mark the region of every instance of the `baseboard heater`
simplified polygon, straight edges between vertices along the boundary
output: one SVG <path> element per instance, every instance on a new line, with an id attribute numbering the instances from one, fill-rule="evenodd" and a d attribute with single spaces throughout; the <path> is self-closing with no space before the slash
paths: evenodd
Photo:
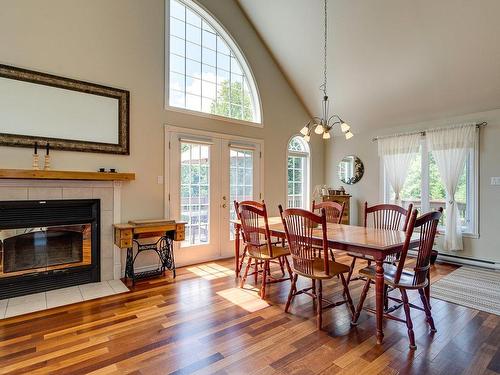
<path id="1" fill-rule="evenodd" d="M 453 263 L 463 265 L 468 265 L 486 268 L 495 269 L 500 269 L 500 263 L 492 261 L 485 260 L 454 255 L 442 253 L 439 253 L 437 260 L 440 261 L 444 261 L 449 263 Z M 409 250 L 409 254 L 415 256 L 418 254 L 415 250 Z"/>

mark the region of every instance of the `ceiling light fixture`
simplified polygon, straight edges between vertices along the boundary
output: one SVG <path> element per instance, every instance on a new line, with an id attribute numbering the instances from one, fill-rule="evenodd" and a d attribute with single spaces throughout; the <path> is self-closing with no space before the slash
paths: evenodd
<path id="1" fill-rule="evenodd" d="M 327 0 L 324 0 L 324 80 L 320 88 L 323 92 L 322 111 L 322 117 L 314 117 L 299 131 L 303 135 L 305 141 L 309 142 L 312 129 L 315 134 L 322 135 L 322 139 L 330 139 L 331 135 L 330 134 L 331 129 L 336 125 L 340 125 L 341 130 L 347 140 L 353 137 L 354 135 L 350 130 L 350 125 L 343 121 L 341 117 L 336 114 L 329 116 L 329 99 L 327 93 L 327 13 Z"/>

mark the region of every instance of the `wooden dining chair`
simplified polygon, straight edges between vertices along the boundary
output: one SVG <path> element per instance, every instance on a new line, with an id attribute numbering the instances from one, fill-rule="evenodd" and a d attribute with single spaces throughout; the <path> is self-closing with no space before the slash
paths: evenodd
<path id="1" fill-rule="evenodd" d="M 365 202 L 364 213 L 364 226 L 380 229 L 406 231 L 413 206 L 414 205 L 410 203 L 407 209 L 394 204 L 380 204 L 369 207 L 367 202 Z M 346 254 L 353 258 L 352 259 L 350 270 L 347 279 L 348 285 L 351 280 L 357 280 L 361 277 L 352 278 L 352 276 L 357 259 L 368 261 L 369 266 L 373 260 L 373 257 L 353 252 L 349 252 Z M 399 253 L 394 255 L 388 255 L 385 261 L 389 263 L 395 263 L 399 257 Z"/>
<path id="2" fill-rule="evenodd" d="M 264 204 L 264 200 L 261 202 L 250 200 L 248 200 L 237 202 L 236 199 L 233 203 L 234 205 L 237 218 L 238 218 L 238 205 L 241 204 L 250 205 L 258 207 L 262 207 L 262 204 Z M 239 259 L 239 265 L 238 270 L 240 270 L 240 273 L 237 275 L 240 276 L 241 270 L 243 269 L 243 264 L 247 256 L 247 246 L 245 246 L 241 255 Z M 254 270 L 255 283 L 257 283 L 257 277 L 259 265 L 259 261 L 255 259 L 255 272 Z M 275 239 L 272 243 L 273 245 L 277 245 L 281 244 L 281 246 L 285 246 L 285 239 Z M 279 263 L 281 271 L 283 277 L 285 274 L 284 263 L 280 257 L 279 259 Z M 245 244 L 244 234 L 242 232 L 242 239 Z"/>
<path id="3" fill-rule="evenodd" d="M 411 215 L 406 231 L 406 236 L 399 262 L 395 264 L 384 263 L 384 284 L 399 290 L 401 294 L 401 300 L 390 296 L 388 298 L 399 303 L 403 306 L 405 314 L 405 320 L 386 312 L 383 316 L 389 319 L 406 323 L 407 327 L 410 344 L 409 345 L 410 349 L 416 349 L 415 339 L 413 329 L 410 311 L 410 307 L 424 311 L 429 325 L 432 332 L 436 331 L 430 308 L 430 302 L 425 290 L 429 284 L 430 259 L 439 220 L 444 209 L 440 209 L 421 216 L 417 219 L 418 211 L 414 210 Z M 376 275 L 376 266 L 369 266 L 360 270 L 360 274 L 367 278 L 352 323 L 356 324 L 371 284 L 371 281 L 375 279 Z M 409 246 L 413 232 L 417 228 L 420 230 L 419 235 L 420 240 L 415 265 L 412 270 L 405 268 L 405 263 Z M 417 290 L 420 296 L 423 308 L 410 303 L 407 294 L 407 290 Z"/>
<path id="4" fill-rule="evenodd" d="M 320 214 L 322 208 L 324 208 L 326 213 L 326 219 L 327 223 L 331 223 L 340 224 L 342 219 L 343 213 L 344 213 L 345 203 L 340 204 L 339 202 L 328 201 L 316 203 L 313 199 L 312 206 L 312 211 L 317 214 Z"/>
<path id="5" fill-rule="evenodd" d="M 313 199 L 312 206 L 312 211 L 317 214 L 321 214 L 321 209 L 325 209 L 327 223 L 341 224 L 342 219 L 345 207 L 345 203 L 340 204 L 339 202 L 328 201 L 317 203 Z M 334 256 L 333 249 L 329 249 L 332 260 L 334 260 Z M 321 246 L 315 246 L 315 249 L 319 250 L 318 252 L 321 256 Z"/>
<path id="6" fill-rule="evenodd" d="M 266 286 L 271 283 L 292 280 L 292 272 L 287 257 L 290 253 L 288 247 L 278 246 L 272 243 L 269 227 L 267 211 L 265 203 L 251 202 L 252 203 L 239 202 L 235 202 L 236 211 L 241 224 L 245 249 L 249 259 L 243 277 L 242 276 L 240 287 L 244 287 L 253 259 L 256 263 L 255 276 L 256 281 L 260 271 L 262 274 L 262 281 L 260 295 L 263 300 L 266 294 Z M 285 264 L 289 274 L 289 277 L 276 278 L 272 276 L 270 268 L 271 261 L 277 261 L 281 264 Z M 262 270 L 257 269 L 259 264 L 262 264 Z"/>
<path id="7" fill-rule="evenodd" d="M 304 294 L 311 296 L 316 303 L 317 325 L 321 330 L 322 322 L 322 313 L 323 309 L 337 306 L 346 303 L 354 315 L 354 308 L 344 274 L 349 272 L 348 266 L 329 259 L 328 252 L 326 210 L 321 208 L 321 216 L 309 211 L 301 209 L 288 209 L 284 211 L 280 204 L 279 208 L 292 258 L 292 264 L 293 278 L 285 309 L 287 313 L 295 295 Z M 340 275 L 346 298 L 334 303 L 323 298 L 322 285 L 323 280 L 331 279 Z M 299 275 L 312 280 L 312 286 L 297 291 L 297 280 Z M 317 256 L 313 245 L 322 245 L 322 257 Z M 313 237 L 314 233 L 322 239 L 319 241 Z M 315 230 L 318 225 L 322 226 Z M 323 302 L 328 303 L 323 306 Z"/>

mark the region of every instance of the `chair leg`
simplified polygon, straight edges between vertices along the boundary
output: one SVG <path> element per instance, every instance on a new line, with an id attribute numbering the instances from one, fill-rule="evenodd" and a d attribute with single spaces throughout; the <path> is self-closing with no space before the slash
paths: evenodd
<path id="1" fill-rule="evenodd" d="M 258 281 L 258 270 L 260 261 L 256 258 L 255 261 L 254 279 L 254 284 L 257 285 Z"/>
<path id="2" fill-rule="evenodd" d="M 282 273 L 282 277 L 286 276 L 285 275 L 285 271 L 282 257 L 279 257 L 278 259 L 280 267 Z"/>
<path id="3" fill-rule="evenodd" d="M 311 283 L 312 287 L 311 291 L 314 296 L 317 296 L 316 291 L 316 281 L 315 279 L 311 279 Z M 313 306 L 316 306 L 316 298 L 313 298 Z"/>
<path id="4" fill-rule="evenodd" d="M 317 303 L 317 326 L 319 330 L 321 330 L 322 324 L 322 280 L 318 280 L 318 290 L 316 295 Z"/>
<path id="5" fill-rule="evenodd" d="M 384 310 L 387 310 L 389 306 L 388 307 L 389 302 L 388 295 L 388 285 L 384 285 Z"/>
<path id="6" fill-rule="evenodd" d="M 240 259 L 239 268 L 241 274 L 241 272 L 243 266 L 244 260 L 247 254 L 247 249 L 245 246 L 245 248 L 242 255 Z"/>
<path id="7" fill-rule="evenodd" d="M 248 261 L 243 277 L 241 279 L 240 284 L 240 288 L 244 288 L 243 287 L 246 281 L 248 274 L 248 272 L 251 266 L 252 260 L 252 258 L 249 258 Z"/>
<path id="8" fill-rule="evenodd" d="M 403 307 L 405 312 L 407 329 L 410 343 L 409 346 L 410 349 L 416 349 L 415 339 L 414 334 L 412 320 L 411 318 L 409 302 L 407 294 L 405 289 L 400 289 L 401 294 L 403 302 Z"/>
<path id="9" fill-rule="evenodd" d="M 262 280 L 261 295 L 261 299 L 265 299 L 266 291 L 267 278 L 268 268 L 268 262 L 270 261 L 264 261 L 263 272 Z"/>
<path id="10" fill-rule="evenodd" d="M 347 277 L 347 284 L 349 284 L 351 279 L 354 268 L 355 267 L 356 259 L 354 256 L 353 259 L 351 263 L 350 269 Z"/>
<path id="11" fill-rule="evenodd" d="M 287 301 L 285 308 L 285 313 L 287 313 L 289 309 L 290 305 L 296 291 L 296 284 L 298 276 L 299 275 L 295 274 L 292 279 L 292 285 L 291 285 Z"/>
<path id="12" fill-rule="evenodd" d="M 424 290 L 420 289 L 419 290 L 418 289 L 420 296 L 424 309 L 427 319 L 427 321 L 431 329 L 431 332 L 437 332 L 432 316 L 432 315 L 429 302 L 426 295 L 425 294 Z"/>
<path id="13" fill-rule="evenodd" d="M 351 312 L 352 317 L 354 316 L 355 312 L 354 306 L 353 303 L 349 290 L 348 285 L 345 278 L 343 274 L 340 274 L 340 277 L 343 285 L 344 291 L 344 295 L 345 293 L 347 303 L 349 308 Z"/>
<path id="14" fill-rule="evenodd" d="M 370 279 L 367 279 L 367 280 L 363 288 L 354 316 L 351 323 L 352 325 L 356 325 L 360 315 L 361 309 L 362 311 L 363 305 L 365 300 L 371 284 Z"/>
<path id="15" fill-rule="evenodd" d="M 284 260 L 290 279 L 290 281 L 293 282 L 293 273 L 287 257 L 288 256 L 283 256 Z"/>
<path id="16" fill-rule="evenodd" d="M 330 254 L 332 261 L 336 261 L 335 260 L 334 254 L 332 249 L 329 249 Z"/>

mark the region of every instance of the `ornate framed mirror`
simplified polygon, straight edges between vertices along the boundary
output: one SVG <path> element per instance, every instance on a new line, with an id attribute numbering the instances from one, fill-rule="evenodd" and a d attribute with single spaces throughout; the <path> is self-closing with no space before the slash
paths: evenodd
<path id="1" fill-rule="evenodd" d="M 0 65 L 0 146 L 33 147 L 36 141 L 41 146 L 49 142 L 52 149 L 89 152 L 120 154 L 129 155 L 129 91 L 5 65 Z"/>
<path id="2" fill-rule="evenodd" d="M 363 176 L 364 172 L 364 167 L 363 163 L 357 156 L 353 155 L 347 155 L 339 162 L 338 167 L 338 174 L 339 178 L 343 183 L 351 185 L 356 183 L 360 181 Z"/>

